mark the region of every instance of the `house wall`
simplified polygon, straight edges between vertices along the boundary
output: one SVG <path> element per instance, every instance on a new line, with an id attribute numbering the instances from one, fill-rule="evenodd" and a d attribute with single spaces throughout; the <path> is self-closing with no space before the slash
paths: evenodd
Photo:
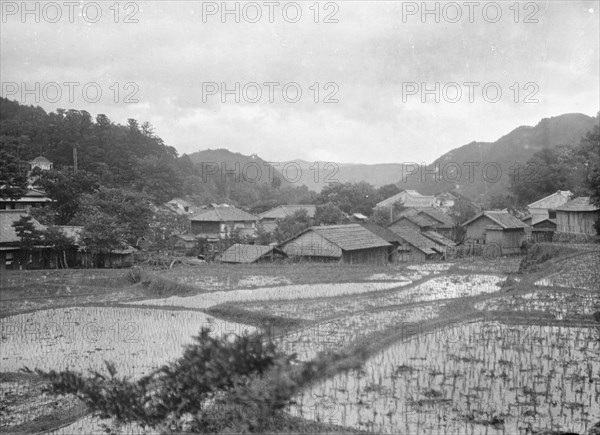
<path id="1" fill-rule="evenodd" d="M 525 237 L 525 233 L 524 229 L 505 229 L 501 230 L 488 230 L 486 234 L 486 254 L 491 257 L 495 253 L 488 250 L 491 245 L 496 245 L 501 249 L 497 252 L 503 255 L 510 255 L 519 254 L 521 251 L 521 246 Z"/>
<path id="2" fill-rule="evenodd" d="M 427 260 L 427 256 L 421 251 L 410 245 L 406 244 L 404 246 L 405 249 L 408 248 L 408 251 L 399 251 L 397 257 L 399 262 L 423 262 Z"/>
<path id="3" fill-rule="evenodd" d="M 576 234 L 596 235 L 596 231 L 594 227 L 595 222 L 600 216 L 600 212 L 596 211 L 590 212 L 584 211 L 580 212 L 572 211 L 557 211 L 557 232 Z"/>
<path id="4" fill-rule="evenodd" d="M 0 251 L 0 270 L 41 269 L 48 268 L 50 265 L 48 250 L 36 250 L 31 253 L 29 258 L 20 263 L 22 259 L 20 250 L 17 248 L 13 250 L 6 250 Z"/>
<path id="5" fill-rule="evenodd" d="M 217 222 L 192 221 L 191 222 L 190 230 L 193 234 L 198 235 L 209 235 L 215 237 L 217 237 L 220 232 L 220 224 L 221 223 Z"/>
<path id="6" fill-rule="evenodd" d="M 282 249 L 289 257 L 296 257 L 300 256 L 305 257 L 323 257 L 342 258 L 342 250 L 338 246 L 333 244 L 316 233 L 314 231 L 310 230 L 285 244 Z"/>
<path id="7" fill-rule="evenodd" d="M 343 251 L 342 258 L 342 263 L 355 264 L 376 264 L 380 265 L 388 263 L 388 247 L 379 247 L 377 248 L 372 248 L 359 250 L 347 251 Z"/>
<path id="8" fill-rule="evenodd" d="M 466 238 L 470 240 L 477 241 L 484 243 L 486 238 L 487 226 L 492 225 L 498 225 L 488 217 L 484 215 L 472 222 L 465 227 L 466 231 Z"/>
<path id="9" fill-rule="evenodd" d="M 549 218 L 548 210 L 553 210 L 563 205 L 568 202 L 568 198 L 560 194 L 554 194 L 535 207 L 528 209 L 532 217 L 532 225 L 536 223 Z"/>

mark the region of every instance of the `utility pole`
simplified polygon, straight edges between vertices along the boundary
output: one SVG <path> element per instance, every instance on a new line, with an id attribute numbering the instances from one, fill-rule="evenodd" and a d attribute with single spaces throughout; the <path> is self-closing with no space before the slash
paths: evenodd
<path id="1" fill-rule="evenodd" d="M 76 174 L 77 172 L 77 164 L 78 166 L 77 159 L 77 148 L 75 147 L 73 147 L 73 173 Z"/>

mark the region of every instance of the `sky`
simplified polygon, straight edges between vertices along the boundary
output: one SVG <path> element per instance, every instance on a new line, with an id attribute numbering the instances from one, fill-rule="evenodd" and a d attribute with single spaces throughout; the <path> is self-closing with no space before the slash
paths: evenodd
<path id="1" fill-rule="evenodd" d="M 105 113 L 113 122 L 124 124 L 130 118 L 149 122 L 160 137 L 181 154 L 206 149 L 225 148 L 245 154 L 256 154 L 268 161 L 306 160 L 350 163 L 431 162 L 445 152 L 473 141 L 493 141 L 521 125 L 536 125 L 541 119 L 566 113 L 583 113 L 594 117 L 600 109 L 600 1 L 553 1 L 541 2 L 428 2 L 425 8 L 422 2 L 376 1 L 302 2 L 202 2 L 198 1 L 98 2 L 2 2 L 0 31 L 2 97 L 54 111 L 58 108 L 86 110 L 94 116 Z"/>

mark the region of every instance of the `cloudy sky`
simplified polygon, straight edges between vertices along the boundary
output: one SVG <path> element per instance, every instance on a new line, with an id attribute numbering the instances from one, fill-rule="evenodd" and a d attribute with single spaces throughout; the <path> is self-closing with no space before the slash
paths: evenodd
<path id="1" fill-rule="evenodd" d="M 88 110 L 93 116 L 103 112 L 115 122 L 125 123 L 128 117 L 150 122 L 159 136 L 182 153 L 225 147 L 245 154 L 256 153 L 269 162 L 298 159 L 364 163 L 415 161 L 429 162 L 448 150 L 476 140 L 493 141 L 520 125 L 535 125 L 541 118 L 576 112 L 593 116 L 600 108 L 599 2 L 553 1 L 535 3 L 479 2 L 471 8 L 463 3 L 427 3 L 432 12 L 422 16 L 421 2 L 363 1 L 322 2 L 311 8 L 312 2 L 256 2 L 204 2 L 194 1 L 26 3 L 26 15 L 21 2 L 2 1 L 1 48 L 2 96 L 29 104 L 38 104 L 50 111 L 59 108 Z M 234 12 L 223 15 L 224 6 Z M 103 92 L 96 102 L 96 90 Z"/>

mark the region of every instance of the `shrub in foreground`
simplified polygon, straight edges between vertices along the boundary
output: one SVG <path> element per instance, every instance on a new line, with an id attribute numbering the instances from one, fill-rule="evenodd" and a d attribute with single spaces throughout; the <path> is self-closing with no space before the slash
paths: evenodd
<path id="1" fill-rule="evenodd" d="M 214 338 L 209 335 L 209 330 L 203 328 L 193 344 L 186 346 L 180 358 L 137 380 L 117 376 L 116 370 L 113 364 L 106 362 L 107 373 L 93 372 L 87 376 L 67 370 L 63 372 L 35 370 L 41 377 L 49 381 L 47 391 L 52 394 L 73 394 L 82 400 L 92 412 L 98 413 L 101 418 L 113 418 L 118 427 L 132 422 L 161 433 L 175 432 L 261 432 L 270 427 L 280 418 L 282 410 L 290 405 L 292 398 L 302 387 L 325 372 L 327 358 L 301 364 L 295 364 L 296 355 L 288 356 L 278 352 L 272 343 L 264 343 L 256 337 L 232 337 Z"/>

